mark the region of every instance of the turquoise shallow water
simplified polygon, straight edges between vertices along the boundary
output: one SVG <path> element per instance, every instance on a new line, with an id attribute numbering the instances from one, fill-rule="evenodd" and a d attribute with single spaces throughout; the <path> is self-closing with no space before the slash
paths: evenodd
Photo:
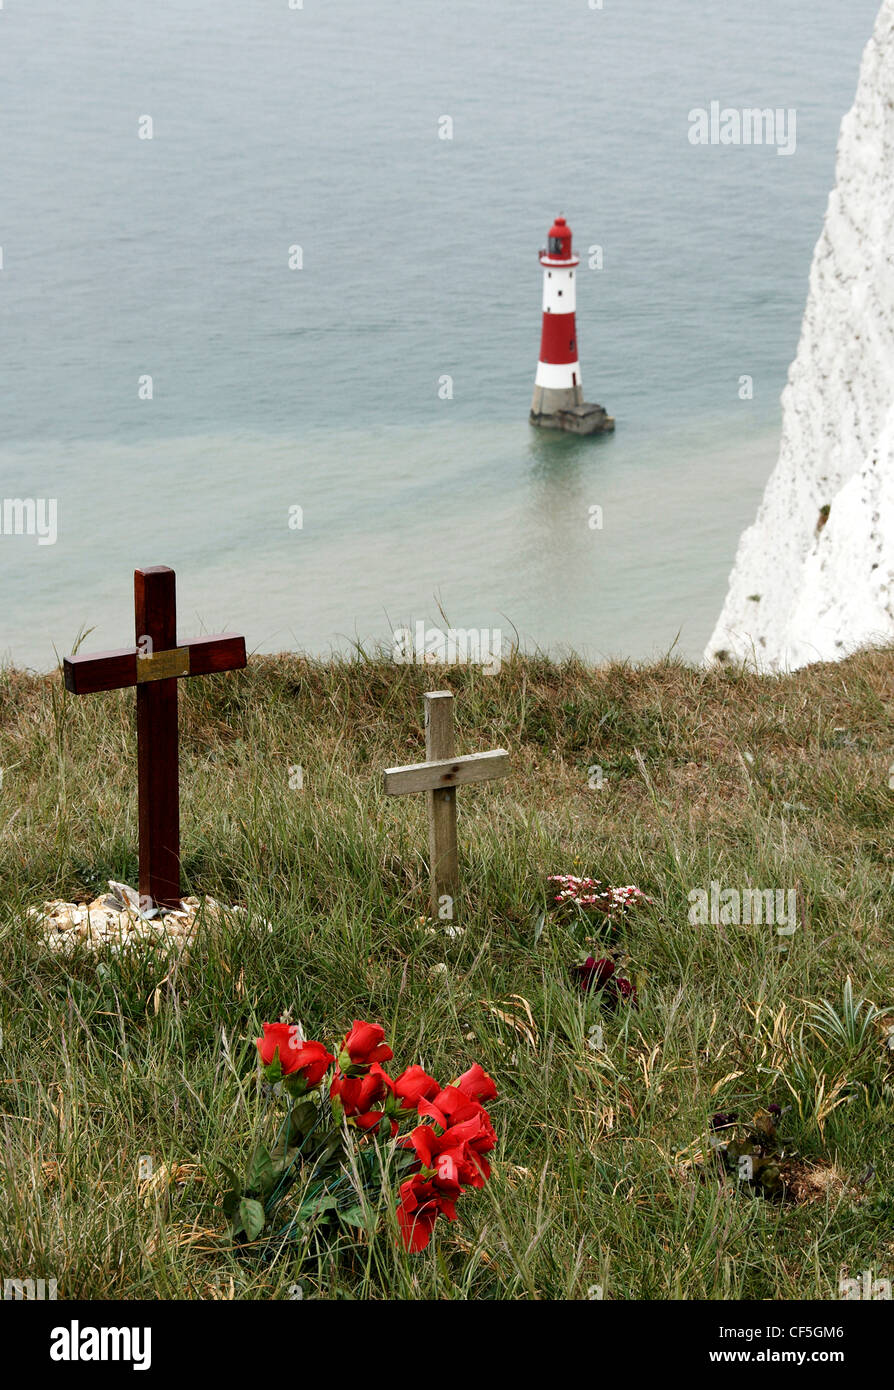
<path id="1" fill-rule="evenodd" d="M 132 567 L 165 562 L 178 568 L 182 635 L 232 624 L 258 649 L 326 650 L 355 638 L 387 641 L 394 626 L 421 620 L 516 631 L 527 646 L 639 657 L 671 647 L 697 658 L 719 611 L 738 536 L 752 517 L 778 445 L 780 391 L 797 343 L 810 260 L 832 179 L 838 122 L 850 104 L 875 2 L 707 5 L 564 1 L 556 15 L 537 2 L 306 0 L 300 11 L 279 0 L 60 4 L 37 1 L 0 12 L 0 69 L 7 97 L 0 304 L 0 478 L 3 497 L 57 498 L 58 542 L 0 534 L 0 653 L 45 667 L 87 626 L 92 647 L 130 640 Z M 567 214 L 579 249 L 603 247 L 603 269 L 581 268 L 577 319 L 586 391 L 618 418 L 614 437 L 585 441 L 536 433 L 526 423 L 539 339 L 540 283 L 536 252 L 556 212 Z M 687 113 L 711 102 L 798 109 L 798 151 L 787 159 L 766 148 L 692 148 Z M 138 400 L 138 378 L 151 373 L 154 399 Z M 137 139 L 141 115 L 153 115 L 154 139 Z M 738 399 L 741 375 L 754 377 L 754 400 Z M 438 140 L 440 116 L 453 117 L 454 140 Z M 302 246 L 303 269 L 289 270 L 288 248 Z M 602 507 L 602 530 L 588 528 L 589 507 Z M 288 528 L 291 506 L 303 508 L 302 530 Z M 437 394 L 443 375 L 453 378 L 452 400 Z"/>

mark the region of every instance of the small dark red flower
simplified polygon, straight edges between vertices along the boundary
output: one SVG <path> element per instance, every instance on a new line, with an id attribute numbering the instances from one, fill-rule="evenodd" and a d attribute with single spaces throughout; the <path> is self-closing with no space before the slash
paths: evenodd
<path id="1" fill-rule="evenodd" d="M 609 979 L 614 975 L 616 967 L 614 962 L 608 958 L 598 959 L 591 956 L 582 964 L 578 964 L 574 968 L 579 978 L 581 987 L 585 992 L 589 992 L 602 989 Z"/>
<path id="2" fill-rule="evenodd" d="M 605 992 L 607 1005 L 611 1009 L 617 1006 L 620 1001 L 634 1008 L 638 1007 L 638 997 L 636 988 L 628 979 L 615 975 L 609 982 Z"/>
<path id="3" fill-rule="evenodd" d="M 711 1127 L 712 1131 L 716 1131 L 730 1127 L 736 1123 L 738 1117 L 736 1112 L 717 1112 L 712 1116 L 711 1123 Z"/>
<path id="4" fill-rule="evenodd" d="M 574 968 L 583 992 L 602 992 L 600 1001 L 608 1010 L 613 1010 L 622 1002 L 637 1008 L 638 999 L 636 987 L 627 979 L 616 974 L 616 963 L 608 958 L 597 959 L 591 956 L 582 964 L 577 964 Z"/>

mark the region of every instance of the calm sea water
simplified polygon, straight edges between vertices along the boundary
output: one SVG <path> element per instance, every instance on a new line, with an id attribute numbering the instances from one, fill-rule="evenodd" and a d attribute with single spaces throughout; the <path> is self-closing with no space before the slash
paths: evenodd
<path id="1" fill-rule="evenodd" d="M 0 13 L 0 62 L 4 99 L 0 376 L 0 494 L 58 501 L 57 544 L 0 535 L 0 654 L 45 668 L 88 627 L 92 648 L 131 642 L 133 566 L 166 562 L 178 569 L 180 636 L 232 626 L 256 649 L 324 652 L 354 639 L 388 641 L 394 627 L 420 620 L 515 632 L 527 647 L 642 657 L 670 648 L 698 658 L 720 609 L 739 533 L 752 518 L 778 446 L 780 392 L 797 342 L 810 262 L 832 180 L 838 124 L 851 103 L 877 0 L 760 0 L 720 5 L 681 0 L 560 0 L 309 0 L 292 10 L 287 0 L 8 1 Z M 535 432 L 526 424 L 541 329 L 539 247 L 556 212 L 568 216 L 579 252 L 601 245 L 604 268 L 579 272 L 578 325 L 585 393 L 617 416 L 615 436 L 584 440 Z M 688 111 L 710 104 L 797 108 L 797 151 L 689 145 Z M 740 376 L 754 378 L 754 400 L 739 400 Z M 453 119 L 453 140 L 439 139 L 440 117 Z M 152 376 L 152 401 L 137 394 L 143 375 Z M 298 245 L 304 268 L 289 268 L 289 248 Z M 588 526 L 592 506 L 602 508 L 602 530 Z M 452 400 L 438 395 L 442 377 L 453 378 Z M 289 528 L 291 507 L 303 511 L 302 529 Z M 154 138 L 137 136 L 149 114 Z"/>

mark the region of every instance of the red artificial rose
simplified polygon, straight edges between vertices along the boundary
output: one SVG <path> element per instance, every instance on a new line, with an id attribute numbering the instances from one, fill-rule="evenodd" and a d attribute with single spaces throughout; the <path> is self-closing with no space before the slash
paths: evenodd
<path id="1" fill-rule="evenodd" d="M 421 1167 L 426 1170 L 426 1179 L 434 1183 L 437 1189 L 454 1198 L 459 1196 L 466 1186 L 478 1187 L 483 1186 L 482 1168 L 477 1156 L 465 1141 L 449 1131 L 446 1135 L 437 1136 L 433 1127 L 425 1125 L 418 1127 L 401 1142 L 401 1147 L 412 1148 Z"/>
<path id="2" fill-rule="evenodd" d="M 385 1112 L 380 1110 L 373 1110 L 353 1117 L 353 1123 L 355 1127 L 363 1131 L 377 1129 L 385 1116 Z M 396 1136 L 399 1130 L 399 1125 L 392 1119 L 388 1119 L 392 1139 Z"/>
<path id="3" fill-rule="evenodd" d="M 265 1067 L 272 1064 L 278 1052 L 281 1071 L 284 1076 L 300 1073 L 309 1087 L 317 1086 L 334 1058 L 321 1043 L 314 1041 L 302 1042 L 299 1026 L 280 1023 L 263 1023 L 264 1036 L 255 1040 L 261 1060 Z"/>
<path id="4" fill-rule="evenodd" d="M 439 1136 L 432 1125 L 419 1125 L 401 1140 L 400 1147 L 412 1148 L 420 1165 L 427 1169 L 434 1169 L 440 1149 L 439 1140 L 444 1136 Z"/>
<path id="5" fill-rule="evenodd" d="M 458 1184 L 460 1188 L 465 1186 L 482 1187 L 485 1179 L 490 1176 L 490 1166 L 484 1155 L 495 1147 L 497 1140 L 487 1112 L 473 1102 L 474 1112 L 460 1122 L 452 1124 L 439 1135 L 431 1125 L 419 1125 L 401 1141 L 400 1147 L 412 1148 L 420 1165 L 428 1170 L 435 1169 L 438 1176 L 436 1180 Z"/>
<path id="6" fill-rule="evenodd" d="M 367 1075 L 359 1077 L 347 1077 L 341 1071 L 337 1071 L 330 1087 L 330 1097 L 337 1097 L 341 1102 L 344 1114 L 350 1116 L 364 1114 L 371 1110 L 383 1097 L 387 1088 L 388 1079 L 379 1067 L 374 1067 Z"/>
<path id="7" fill-rule="evenodd" d="M 451 1152 L 458 1148 L 463 1150 L 470 1163 L 464 1179 L 472 1187 L 483 1187 L 485 1179 L 489 1178 L 491 1170 L 485 1155 L 496 1146 L 497 1137 L 486 1111 L 482 1110 L 478 1115 L 451 1126 L 440 1139 L 441 1152 Z"/>
<path id="8" fill-rule="evenodd" d="M 497 1142 L 495 1133 L 488 1123 L 486 1130 L 476 1137 L 466 1139 L 465 1142 L 472 1165 L 471 1175 L 468 1179 L 469 1185 L 474 1188 L 481 1188 L 491 1174 L 491 1168 L 485 1154 L 494 1148 Z"/>
<path id="9" fill-rule="evenodd" d="M 455 1086 L 449 1086 L 430 1099 L 421 1101 L 418 1106 L 418 1112 L 421 1117 L 433 1119 L 442 1129 L 446 1129 L 455 1123 L 469 1119 L 481 1113 L 487 1114 L 482 1105 Z"/>
<path id="10" fill-rule="evenodd" d="M 400 1202 L 397 1213 L 402 1238 L 407 1249 L 412 1253 L 417 1253 L 426 1248 L 430 1240 L 434 1225 L 439 1215 L 443 1213 L 449 1220 L 456 1220 L 455 1201 L 439 1192 L 432 1182 L 423 1180 L 418 1174 L 401 1183 L 400 1189 Z"/>
<path id="11" fill-rule="evenodd" d="M 386 1061 L 393 1057 L 392 1051 L 384 1042 L 384 1028 L 379 1025 L 355 1020 L 342 1045 L 339 1055 L 339 1064 L 344 1068 L 349 1065 L 357 1066 Z"/>
<path id="12" fill-rule="evenodd" d="M 473 1100 L 481 1102 L 496 1099 L 498 1094 L 496 1086 L 492 1078 L 476 1063 L 458 1078 L 455 1084 L 456 1088 Z"/>
<path id="13" fill-rule="evenodd" d="M 403 1108 L 411 1110 L 416 1109 L 420 1101 L 432 1099 L 441 1089 L 438 1082 L 433 1078 L 418 1064 L 408 1068 L 397 1078 L 391 1082 L 391 1089 Z"/>

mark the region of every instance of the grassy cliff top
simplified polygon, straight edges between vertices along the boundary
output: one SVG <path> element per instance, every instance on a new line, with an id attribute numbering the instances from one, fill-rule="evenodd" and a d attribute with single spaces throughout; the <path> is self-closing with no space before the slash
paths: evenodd
<path id="1" fill-rule="evenodd" d="M 59 1279 L 60 1297 L 211 1297 L 232 1286 L 237 1297 L 283 1297 L 298 1280 L 306 1297 L 583 1297 L 598 1284 L 607 1298 L 836 1298 L 841 1267 L 894 1276 L 894 1094 L 882 1019 L 865 1030 L 843 997 L 894 1007 L 894 934 L 892 930 L 894 649 L 778 677 L 690 668 L 671 660 L 640 668 L 515 657 L 494 677 L 464 668 L 429 670 L 377 660 L 326 663 L 289 656 L 253 659 L 245 672 L 180 682 L 183 889 L 245 906 L 244 915 L 202 935 L 188 960 L 59 958 L 47 951 L 25 909 L 53 897 L 89 900 L 110 878 L 136 884 L 136 759 L 133 691 L 74 698 L 55 676 L 0 672 L 0 1024 L 2 1031 L 0 1266 Z M 445 1079 L 477 1060 L 495 1077 L 502 1097 L 490 1109 L 500 1137 L 492 1184 L 464 1199 L 459 1223 L 440 1223 L 430 1252 L 410 1258 L 386 1236 L 350 1244 L 326 1262 L 291 1251 L 261 1265 L 223 1243 L 217 1166 L 243 1154 L 257 1116 L 253 1041 L 261 1024 L 288 1010 L 310 1036 L 336 1042 L 355 1016 L 384 1023 L 401 1065 L 419 1061 Z M 382 769 L 424 759 L 423 691 L 454 690 L 459 754 L 504 745 L 513 757 L 507 781 L 458 791 L 462 893 L 456 905 L 456 936 L 428 921 L 424 797 L 384 798 Z M 784 1131 L 815 1178 L 808 1201 L 777 1204 L 704 1176 L 699 1160 L 712 1111 L 752 1112 L 772 1101 L 784 1106 Z M 571 966 L 586 953 L 605 954 L 591 922 L 551 914 L 544 879 L 562 871 L 641 888 L 654 900 L 624 920 L 614 941 L 639 989 L 639 1008 L 608 1013 L 580 990 Z M 692 924 L 692 893 L 712 886 L 797 892 L 797 927 L 781 937 L 775 925 Z M 139 1154 L 184 1167 L 162 1204 L 137 1189 Z M 841 1033 L 816 1026 L 823 998 L 841 1019 Z"/>

